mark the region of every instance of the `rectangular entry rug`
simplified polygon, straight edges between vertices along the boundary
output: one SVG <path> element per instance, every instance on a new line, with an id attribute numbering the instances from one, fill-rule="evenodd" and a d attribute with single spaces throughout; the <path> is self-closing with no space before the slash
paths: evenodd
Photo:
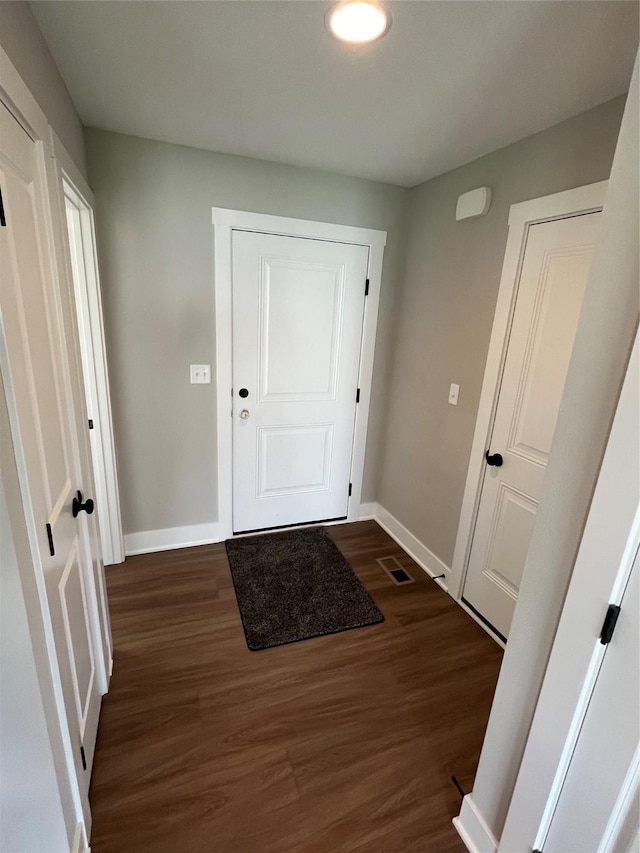
<path id="1" fill-rule="evenodd" d="M 254 651 L 381 622 L 384 617 L 324 528 L 314 527 L 227 540 L 225 543 L 248 648 Z"/>

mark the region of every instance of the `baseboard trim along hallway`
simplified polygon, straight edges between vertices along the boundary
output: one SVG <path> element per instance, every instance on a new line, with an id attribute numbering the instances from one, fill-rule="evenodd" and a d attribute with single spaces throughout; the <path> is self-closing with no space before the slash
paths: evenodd
<path id="1" fill-rule="evenodd" d="M 218 543 L 223 540 L 218 522 L 161 529 L 125 534 L 124 539 L 126 556 L 131 556 L 201 545 Z M 377 502 L 361 503 L 360 521 L 375 520 L 436 583 L 448 592 L 448 579 L 452 569 L 434 554 L 398 520 Z"/>
<path id="2" fill-rule="evenodd" d="M 217 522 L 131 533 L 124 535 L 125 555 L 130 556 L 216 543 L 220 541 L 219 526 Z"/>
<path id="3" fill-rule="evenodd" d="M 214 543 L 222 541 L 218 522 L 200 524 L 131 533 L 124 536 L 126 556 L 131 556 Z M 448 591 L 447 581 L 452 570 L 432 552 L 399 521 L 376 501 L 361 504 L 360 521 L 375 520 L 431 578 L 435 578 L 439 586 Z M 439 577 L 444 574 L 444 578 Z"/>
<path id="4" fill-rule="evenodd" d="M 448 579 L 452 570 L 431 551 L 399 521 L 389 512 L 377 502 L 362 504 L 360 521 L 374 519 L 430 577 L 448 593 Z"/>
<path id="5" fill-rule="evenodd" d="M 498 842 L 483 819 L 472 799 L 472 794 L 464 796 L 460 815 L 453 819 L 453 824 L 470 853 L 496 853 L 498 846 Z"/>

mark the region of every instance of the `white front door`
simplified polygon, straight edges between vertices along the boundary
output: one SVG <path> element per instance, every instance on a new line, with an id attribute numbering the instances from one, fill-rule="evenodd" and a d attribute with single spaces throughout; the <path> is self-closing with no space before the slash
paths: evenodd
<path id="1" fill-rule="evenodd" d="M 505 639 L 508 635 L 535 520 L 593 250 L 600 226 L 601 214 L 597 212 L 534 224 L 529 228 L 488 456 L 462 600 L 469 605 Z"/>
<path id="2" fill-rule="evenodd" d="M 369 247 L 365 246 L 252 232 L 232 232 L 233 303 L 233 531 L 238 532 L 347 517 L 347 513 Z"/>
<path id="3" fill-rule="evenodd" d="M 82 485 L 79 474 L 77 442 L 60 307 L 56 297 L 44 215 L 44 162 L 41 150 L 0 104 L 0 178 L 6 223 L 0 230 L 0 310 L 8 364 L 7 387 L 12 391 L 17 419 L 17 435 L 13 439 L 21 446 L 25 462 L 28 499 L 35 529 L 62 688 L 65 712 L 88 831 L 90 825 L 88 791 L 101 699 L 90 613 L 94 610 L 91 581 L 85 573 L 91 564 L 80 528 L 81 518 L 72 515 L 72 500 Z"/>

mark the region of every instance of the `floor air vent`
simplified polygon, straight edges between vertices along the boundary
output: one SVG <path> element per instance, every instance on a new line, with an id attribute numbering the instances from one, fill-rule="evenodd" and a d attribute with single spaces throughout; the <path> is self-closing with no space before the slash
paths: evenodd
<path id="1" fill-rule="evenodd" d="M 394 556 L 390 556 L 390 557 L 378 558 L 377 561 L 381 567 L 396 585 L 403 585 L 415 582 L 414 578 L 409 575 L 407 571 L 403 568 Z"/>

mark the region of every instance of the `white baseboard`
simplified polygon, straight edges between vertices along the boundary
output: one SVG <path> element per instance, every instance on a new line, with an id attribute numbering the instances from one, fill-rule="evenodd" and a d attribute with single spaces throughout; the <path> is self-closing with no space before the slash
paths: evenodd
<path id="1" fill-rule="evenodd" d="M 460 815 L 453 819 L 453 824 L 470 853 L 496 853 L 498 846 L 498 842 L 485 822 L 482 816 L 477 809 L 472 799 L 472 794 L 464 796 Z"/>
<path id="2" fill-rule="evenodd" d="M 361 503 L 360 508 L 359 521 L 372 520 L 376 518 L 376 509 L 378 505 L 374 501 L 369 503 Z"/>
<path id="3" fill-rule="evenodd" d="M 125 535 L 124 539 L 126 556 L 157 552 L 220 542 L 218 523 L 210 523 L 140 532 Z"/>
<path id="4" fill-rule="evenodd" d="M 374 504 L 374 517 L 377 522 L 403 549 L 430 577 L 434 578 L 436 583 L 448 592 L 448 579 L 450 575 L 451 569 L 421 542 L 400 522 L 383 507 L 379 504 Z M 437 576 L 445 575 L 441 578 Z"/>
<path id="5" fill-rule="evenodd" d="M 90 853 L 91 850 L 86 839 L 86 834 L 84 824 L 81 822 L 77 823 L 71 850 L 71 853 Z"/>
<path id="6" fill-rule="evenodd" d="M 448 593 L 448 580 L 452 569 L 432 552 L 400 522 L 378 503 L 362 504 L 360 520 L 374 519 L 403 549 L 444 591 Z M 499 638 L 494 633 L 463 601 L 454 598 L 457 604 L 502 648 L 506 648 L 506 643 Z"/>
<path id="7" fill-rule="evenodd" d="M 215 543 L 223 540 L 218 522 L 210 523 L 132 533 L 124 535 L 125 555 L 129 556 Z M 390 513 L 376 502 L 361 504 L 359 520 L 375 520 L 407 553 L 419 566 L 433 578 L 444 573 L 445 578 L 439 578 L 435 581 L 446 591 L 450 568 L 435 555 Z"/>

